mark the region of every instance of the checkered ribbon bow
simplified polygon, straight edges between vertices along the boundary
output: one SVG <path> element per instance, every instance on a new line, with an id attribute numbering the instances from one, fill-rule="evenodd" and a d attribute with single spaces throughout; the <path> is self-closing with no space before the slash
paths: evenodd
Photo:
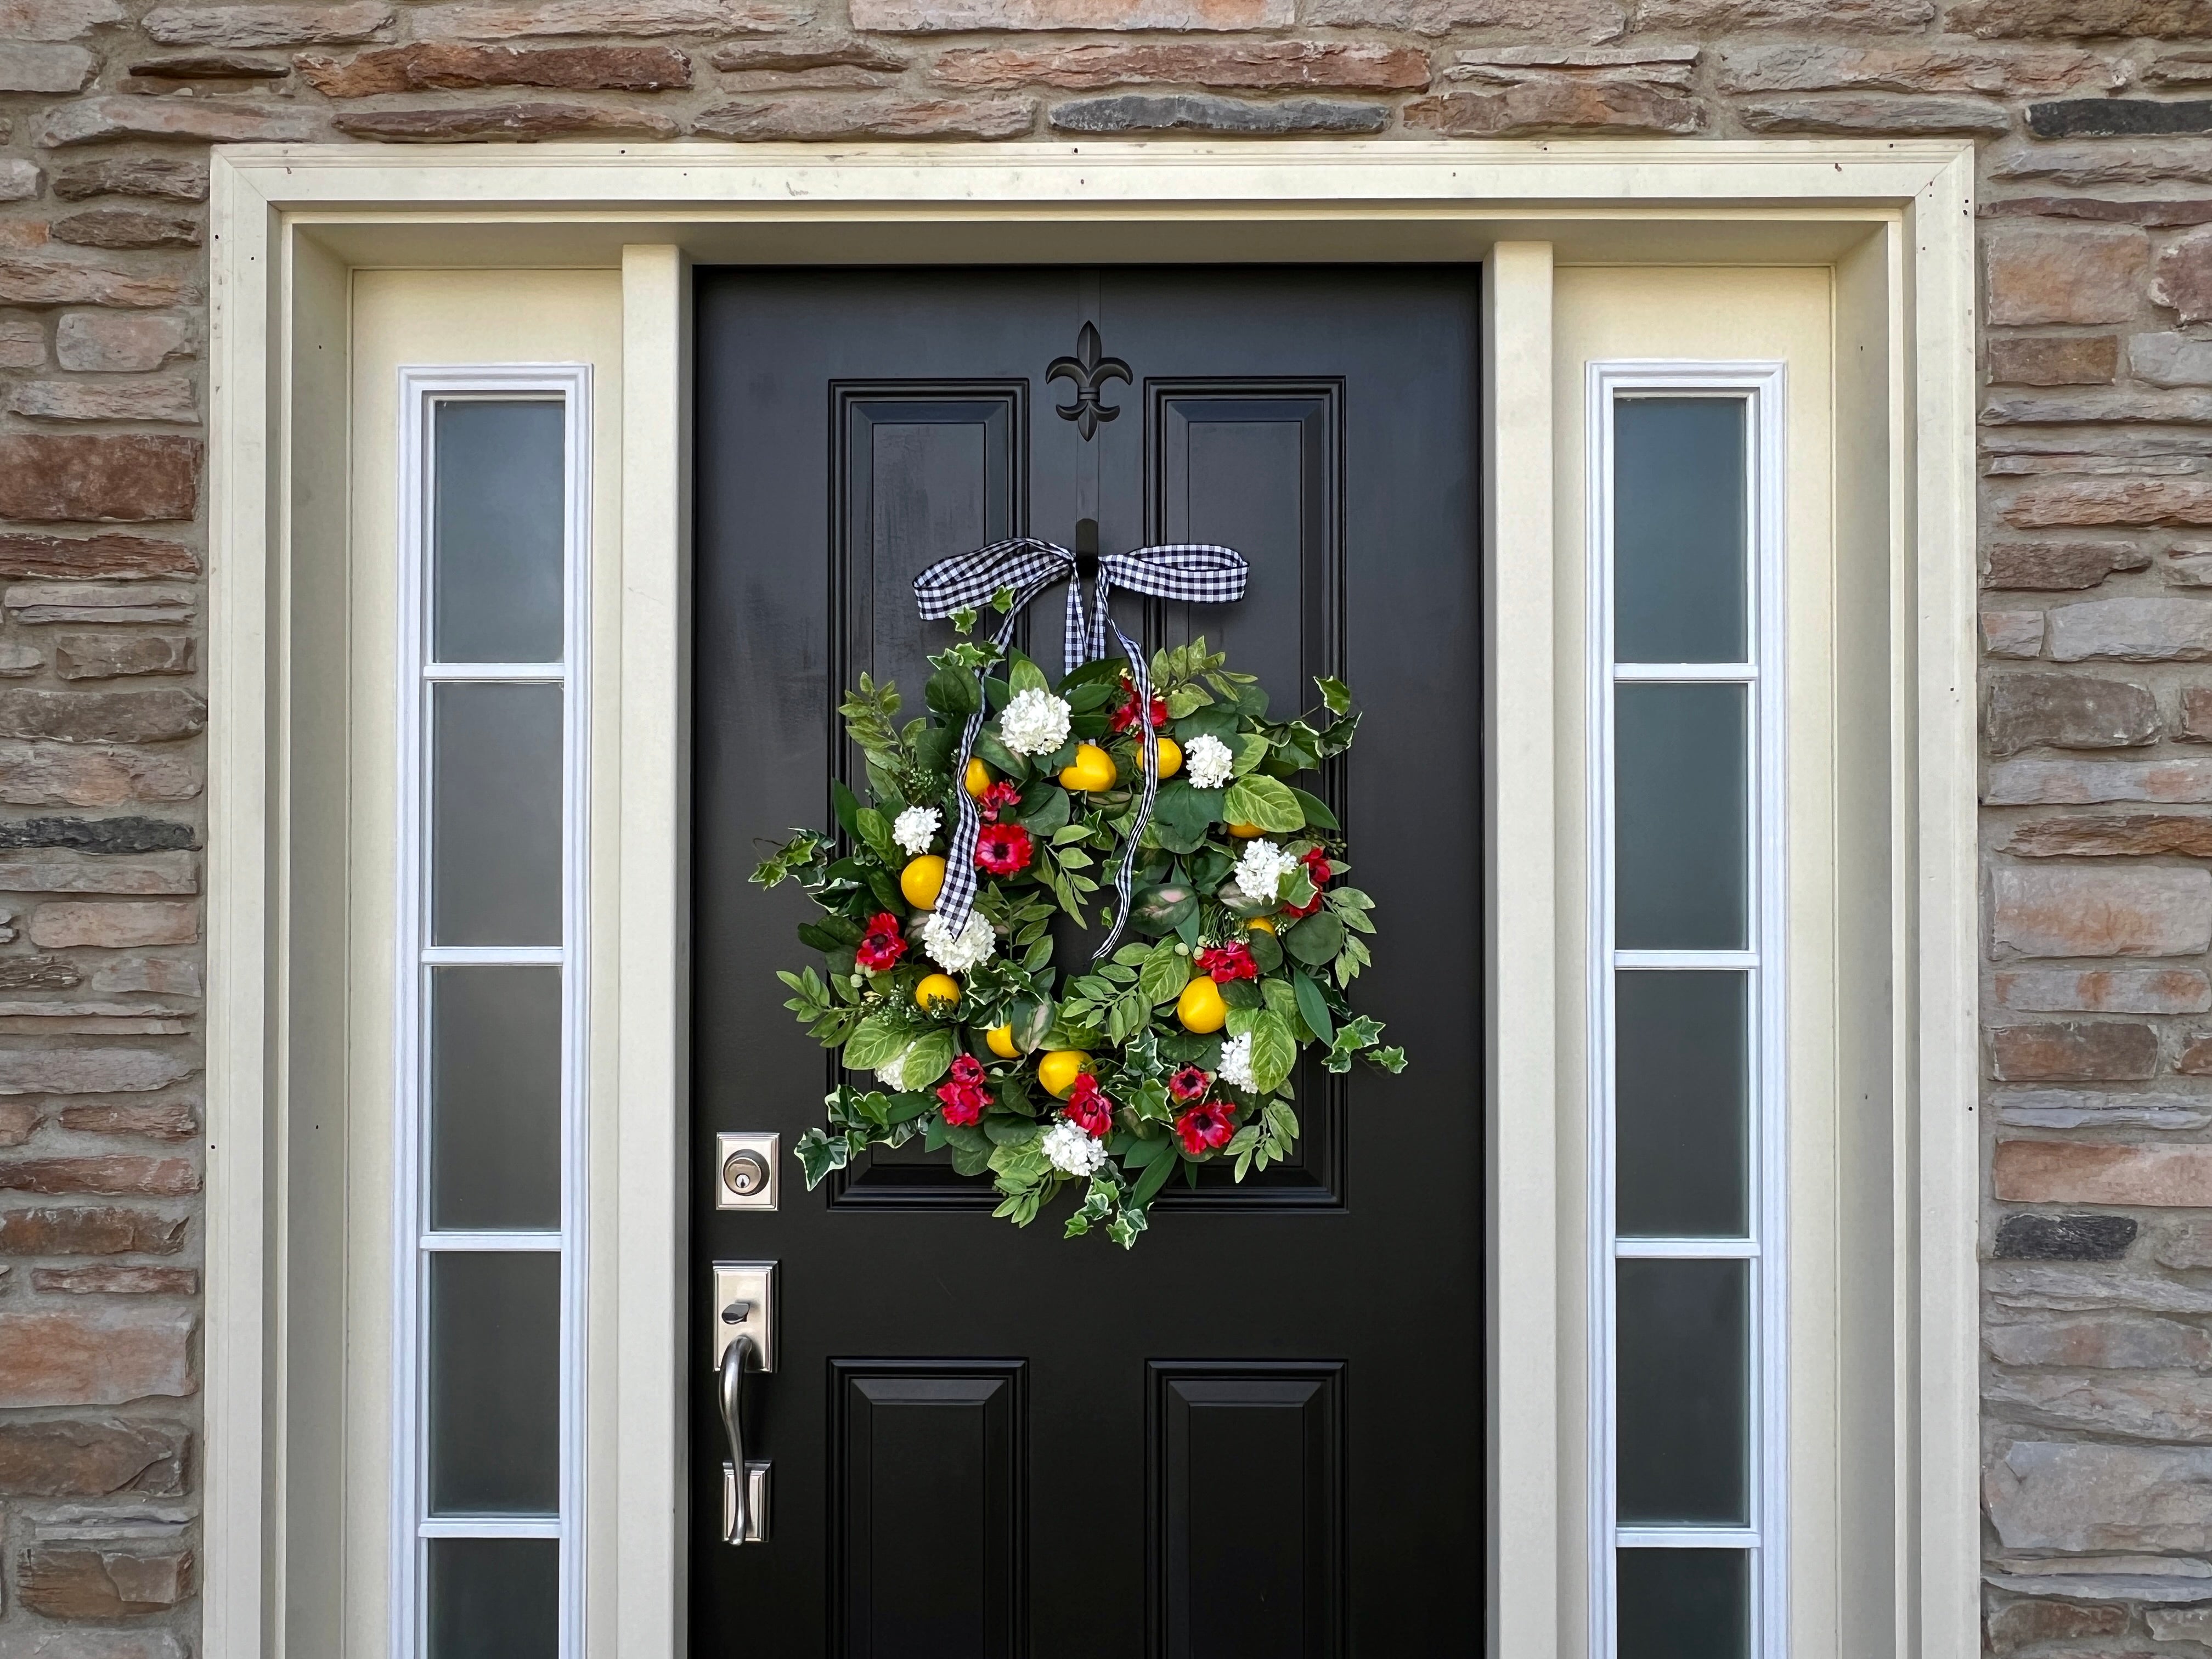
<path id="1" fill-rule="evenodd" d="M 1125 927 L 1132 900 L 1134 863 L 1158 787 L 1158 738 L 1148 717 L 1152 696 L 1146 656 L 1110 619 L 1108 595 L 1115 587 L 1157 597 L 1212 605 L 1241 599 L 1248 580 L 1246 560 L 1235 550 L 1211 544 L 1165 544 L 1098 557 L 1088 605 L 1077 555 L 1062 546 L 1032 538 L 1016 538 L 937 561 L 917 575 L 913 583 L 921 617 L 940 621 L 963 609 L 980 610 L 1002 590 L 1012 590 L 1012 600 L 991 638 L 1001 652 L 1008 645 L 1017 620 L 1031 599 L 1057 582 L 1067 584 L 1063 641 L 1063 674 L 1105 655 L 1109 631 L 1127 659 L 1139 717 L 1137 722 L 1144 766 L 1144 787 L 1116 878 L 1118 908 L 1113 925 L 1093 959 L 1102 958 L 1113 949 Z M 963 787 L 956 790 L 959 814 L 935 911 L 948 938 L 957 939 L 968 923 L 978 885 L 974 855 L 981 823 L 977 805 Z M 978 670 L 978 708 L 969 718 L 954 764 L 953 777 L 962 781 L 988 708 Z"/>

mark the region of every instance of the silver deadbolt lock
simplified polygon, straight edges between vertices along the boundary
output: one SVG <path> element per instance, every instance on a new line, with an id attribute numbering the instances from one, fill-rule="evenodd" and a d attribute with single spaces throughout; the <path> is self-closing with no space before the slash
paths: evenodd
<path id="1" fill-rule="evenodd" d="M 717 1134 L 716 1208 L 722 1210 L 775 1211 L 777 1207 L 777 1158 L 779 1137 L 775 1133 L 726 1132 Z"/>

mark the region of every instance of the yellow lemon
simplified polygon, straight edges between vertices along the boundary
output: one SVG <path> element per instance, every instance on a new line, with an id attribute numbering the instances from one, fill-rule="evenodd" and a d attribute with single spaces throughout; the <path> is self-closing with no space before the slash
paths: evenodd
<path id="1" fill-rule="evenodd" d="M 1162 736 L 1158 740 L 1158 775 L 1164 780 L 1172 776 L 1182 769 L 1183 756 L 1180 747 L 1173 739 Z"/>
<path id="2" fill-rule="evenodd" d="M 1012 1036 L 1011 1024 L 991 1027 L 986 1033 L 987 1045 L 994 1054 L 1003 1059 L 1012 1060 L 1018 1057 L 1018 1051 Z"/>
<path id="3" fill-rule="evenodd" d="M 1074 761 L 1060 772 L 1059 781 L 1063 787 L 1071 791 L 1096 792 L 1112 788 L 1119 775 L 1112 758 L 1103 748 L 1086 743 L 1079 745 Z"/>
<path id="4" fill-rule="evenodd" d="M 1231 836 L 1241 839 L 1256 838 L 1264 833 L 1262 828 L 1255 824 L 1233 822 L 1227 824 L 1228 832 Z"/>
<path id="5" fill-rule="evenodd" d="M 1083 1051 L 1064 1049 L 1048 1052 L 1039 1061 L 1038 1076 L 1041 1085 L 1055 1098 L 1066 1099 L 1073 1091 L 1076 1080 L 1088 1067 L 1091 1057 Z"/>
<path id="6" fill-rule="evenodd" d="M 923 854 L 914 859 L 903 867 L 899 878 L 900 890 L 909 903 L 921 909 L 928 909 L 933 907 L 944 883 L 946 867 L 945 859 L 937 854 Z"/>
<path id="7" fill-rule="evenodd" d="M 1176 1000 L 1176 1016 L 1185 1028 L 1197 1034 L 1209 1034 L 1221 1029 L 1226 1020 L 1227 1007 L 1217 986 L 1211 978 L 1202 975 L 1188 982 Z"/>
<path id="8" fill-rule="evenodd" d="M 1251 931 L 1262 931 L 1272 935 L 1277 933 L 1276 924 L 1271 917 L 1261 916 L 1249 919 L 1243 924 L 1246 929 Z"/>
<path id="9" fill-rule="evenodd" d="M 940 1005 L 948 1008 L 960 1001 L 961 991 L 957 982 L 948 975 L 936 973 L 927 975 L 915 985 L 914 995 L 917 1005 L 926 1011 Z"/>
<path id="10" fill-rule="evenodd" d="M 965 791 L 970 797 L 980 799 L 993 780 L 988 769 L 980 759 L 970 757 L 965 769 L 963 781 Z"/>

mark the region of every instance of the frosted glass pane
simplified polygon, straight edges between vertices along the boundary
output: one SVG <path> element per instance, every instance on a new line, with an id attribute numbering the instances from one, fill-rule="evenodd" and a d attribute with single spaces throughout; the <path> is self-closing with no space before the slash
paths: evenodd
<path id="1" fill-rule="evenodd" d="M 551 1514 L 557 1509 L 560 1465 L 559 1407 L 560 1257 L 557 1252 L 507 1253 L 444 1250 L 429 1255 L 428 1447 L 430 1511 L 433 1516 Z"/>
<path id="2" fill-rule="evenodd" d="M 559 1544 L 557 1540 L 434 1539 L 428 1541 L 428 1659 L 556 1659 L 559 1627 Z"/>
<path id="3" fill-rule="evenodd" d="M 1638 663 L 1747 660 L 1747 574 L 1746 402 L 1739 398 L 1618 398 L 1614 405 L 1614 574 L 1616 661 Z"/>
<path id="4" fill-rule="evenodd" d="M 452 663 L 556 662 L 562 658 L 564 471 L 564 408 L 558 400 L 443 401 L 435 405 L 431 595 L 434 660 Z"/>
<path id="5" fill-rule="evenodd" d="M 559 685 L 447 684 L 432 686 L 432 938 L 437 945 L 551 945 L 560 944 L 562 931 L 562 689 Z"/>
<path id="6" fill-rule="evenodd" d="M 1616 689 L 1616 943 L 1620 949 L 1744 948 L 1747 941 L 1747 687 L 1741 684 L 1622 684 Z"/>
<path id="7" fill-rule="evenodd" d="M 434 1229 L 557 1230 L 561 1223 L 561 969 L 549 967 L 467 966 L 434 969 L 431 976 L 430 1224 Z"/>
<path id="8" fill-rule="evenodd" d="M 1626 1260 L 1617 1262 L 1616 1346 L 1618 1516 L 1621 1524 L 1747 1524 L 1748 1414 L 1748 1263 L 1740 1260 Z"/>
<path id="9" fill-rule="evenodd" d="M 1748 975 L 1741 972 L 1625 971 L 1616 975 L 1616 1232 L 1622 1237 L 1744 1237 L 1747 1229 Z"/>
<path id="10" fill-rule="evenodd" d="M 1640 1547 L 1617 1552 L 1618 1659 L 1747 1659 L 1749 1653 L 1749 1553 L 1743 1551 Z"/>

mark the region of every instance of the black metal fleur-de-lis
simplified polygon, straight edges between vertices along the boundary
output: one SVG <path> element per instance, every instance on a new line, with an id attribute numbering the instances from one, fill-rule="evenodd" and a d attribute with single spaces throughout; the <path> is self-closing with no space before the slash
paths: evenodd
<path id="1" fill-rule="evenodd" d="M 1076 356 L 1057 358 L 1048 367 L 1046 381 L 1066 379 L 1076 384 L 1076 401 L 1056 406 L 1060 417 L 1075 422 L 1084 440 L 1091 441 L 1099 422 L 1116 419 L 1120 407 L 1103 404 L 1100 394 L 1104 383 L 1115 380 L 1132 384 L 1130 367 L 1121 359 L 1103 356 L 1101 337 L 1094 324 L 1085 321 L 1079 331 Z"/>

